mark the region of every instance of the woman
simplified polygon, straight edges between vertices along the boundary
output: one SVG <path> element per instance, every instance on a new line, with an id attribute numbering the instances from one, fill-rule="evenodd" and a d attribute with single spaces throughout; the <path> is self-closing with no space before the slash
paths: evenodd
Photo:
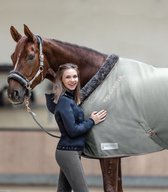
<path id="1" fill-rule="evenodd" d="M 61 137 L 58 143 L 56 151 L 56 160 L 60 168 L 60 172 L 57 191 L 60 192 L 71 192 L 72 190 L 75 192 L 89 192 L 84 175 L 83 168 L 80 159 L 85 143 L 86 133 L 95 125 L 105 120 L 107 113 L 104 109 L 98 112 L 94 111 L 87 120 L 84 119 L 84 114 L 80 106 L 80 92 L 79 72 L 77 66 L 71 63 L 67 63 L 60 66 L 58 70 L 56 79 L 55 84 L 55 94 L 46 95 L 46 100 L 49 111 L 53 113 L 61 133 Z"/>

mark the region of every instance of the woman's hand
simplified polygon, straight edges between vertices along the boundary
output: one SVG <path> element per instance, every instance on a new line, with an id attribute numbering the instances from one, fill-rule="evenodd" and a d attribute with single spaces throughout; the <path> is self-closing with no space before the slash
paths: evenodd
<path id="1" fill-rule="evenodd" d="M 105 120 L 107 115 L 107 111 L 103 110 L 102 110 L 98 112 L 96 111 L 95 111 L 91 113 L 91 117 L 93 120 L 95 124 L 95 125 Z"/>

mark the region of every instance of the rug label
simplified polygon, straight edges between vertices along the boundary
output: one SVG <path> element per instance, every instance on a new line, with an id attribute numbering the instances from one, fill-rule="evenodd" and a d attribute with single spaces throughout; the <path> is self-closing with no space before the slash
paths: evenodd
<path id="1" fill-rule="evenodd" d="M 114 150 L 119 149 L 118 144 L 119 143 L 101 143 L 101 150 Z"/>

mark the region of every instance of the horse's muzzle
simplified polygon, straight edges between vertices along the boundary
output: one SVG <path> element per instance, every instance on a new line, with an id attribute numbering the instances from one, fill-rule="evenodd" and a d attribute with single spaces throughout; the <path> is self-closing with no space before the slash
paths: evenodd
<path id="1" fill-rule="evenodd" d="M 30 97 L 30 89 L 27 89 L 28 81 L 26 78 L 19 73 L 14 71 L 11 71 L 8 77 L 8 91 L 7 89 L 9 101 L 13 104 L 20 104 L 24 102 L 24 98 L 26 97 Z"/>

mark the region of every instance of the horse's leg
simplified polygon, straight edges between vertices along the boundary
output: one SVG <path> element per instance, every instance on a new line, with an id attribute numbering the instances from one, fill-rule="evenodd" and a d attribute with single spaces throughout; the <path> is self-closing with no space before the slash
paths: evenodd
<path id="1" fill-rule="evenodd" d="M 121 165 L 121 158 L 101 158 L 103 159 L 99 159 L 102 171 L 103 179 L 104 188 L 104 192 L 123 192 L 122 185 Z"/>
<path id="2" fill-rule="evenodd" d="M 122 176 L 121 163 L 121 158 L 118 158 L 119 163 L 118 166 L 118 192 L 123 192 L 122 183 Z"/>

